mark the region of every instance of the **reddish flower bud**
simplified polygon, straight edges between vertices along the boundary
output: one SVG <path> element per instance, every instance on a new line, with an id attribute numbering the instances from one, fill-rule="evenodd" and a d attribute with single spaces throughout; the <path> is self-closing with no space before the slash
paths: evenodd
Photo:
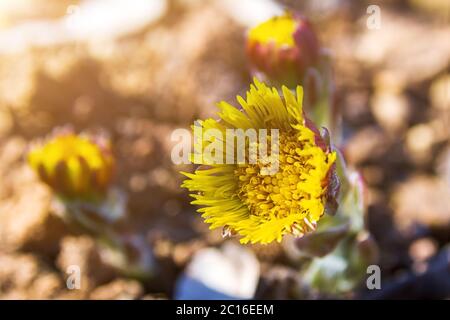
<path id="1" fill-rule="evenodd" d="M 319 52 L 320 46 L 316 35 L 310 23 L 303 17 L 297 14 L 287 13 L 282 16 L 276 17 L 260 24 L 249 31 L 246 49 L 251 65 L 255 72 L 262 74 L 268 80 L 289 86 L 294 87 L 302 82 L 308 68 L 317 64 L 319 60 Z"/>

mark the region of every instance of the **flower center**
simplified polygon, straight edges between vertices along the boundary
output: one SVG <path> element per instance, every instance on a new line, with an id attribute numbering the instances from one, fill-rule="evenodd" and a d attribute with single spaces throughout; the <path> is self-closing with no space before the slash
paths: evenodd
<path id="1" fill-rule="evenodd" d="M 319 217 L 323 212 L 322 198 L 324 191 L 322 187 L 322 182 L 328 168 L 326 155 L 320 148 L 316 146 L 311 136 L 306 137 L 294 129 L 284 133 L 280 132 L 279 155 L 279 168 L 277 173 L 270 175 L 261 174 L 264 164 L 260 162 L 239 166 L 235 171 L 238 181 L 238 196 L 248 206 L 250 214 L 268 218 L 283 218 L 291 214 L 302 214 L 310 219 L 310 214 Z"/>
<path id="2" fill-rule="evenodd" d="M 283 15 L 285 16 L 275 17 L 261 24 L 250 30 L 249 37 L 252 41 L 263 43 L 268 43 L 272 42 L 279 46 L 294 46 L 295 42 L 293 36 L 298 23 L 289 15 Z"/>

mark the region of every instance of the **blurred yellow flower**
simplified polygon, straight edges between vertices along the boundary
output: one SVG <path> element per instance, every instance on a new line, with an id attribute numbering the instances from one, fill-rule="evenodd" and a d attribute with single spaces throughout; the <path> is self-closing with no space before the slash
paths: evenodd
<path id="1" fill-rule="evenodd" d="M 309 22 L 303 17 L 294 13 L 288 12 L 281 16 L 274 17 L 260 24 L 249 30 L 246 45 L 246 52 L 253 70 L 257 74 L 264 77 L 273 84 L 284 84 L 291 88 L 295 88 L 300 83 L 304 83 L 304 78 L 308 68 L 316 66 L 319 61 L 320 55 L 320 45 L 317 36 Z"/>
<path id="2" fill-rule="evenodd" d="M 65 198 L 86 199 L 95 199 L 105 193 L 111 181 L 115 160 L 112 154 L 110 141 L 101 136 L 76 135 L 70 129 L 69 131 L 56 133 L 44 141 L 33 146 L 28 154 L 28 161 L 30 165 L 39 175 L 42 180 L 54 189 L 57 194 Z"/>
<path id="3" fill-rule="evenodd" d="M 255 83 L 247 93 L 247 98 L 237 97 L 241 110 L 225 102 L 218 103 L 220 121 L 209 119 L 199 122 L 203 130 L 218 129 L 226 136 L 227 129 L 279 129 L 279 137 L 278 172 L 267 174 L 265 159 L 259 159 L 253 164 L 248 161 L 244 164 L 211 164 L 205 161 L 207 168 L 200 168 L 192 174 L 183 172 L 189 179 L 185 180 L 182 186 L 195 193 L 190 195 L 195 199 L 192 204 L 203 206 L 198 210 L 212 229 L 224 226 L 225 233 L 238 233 L 241 237 L 241 243 L 268 243 L 281 240 L 284 235 L 289 233 L 300 236 L 315 229 L 317 222 L 323 214 L 329 198 L 337 194 L 329 192 L 329 186 L 333 176 L 336 153 L 331 151 L 312 123 L 304 117 L 302 106 L 303 91 L 301 87 L 297 87 L 296 97 L 287 87 L 282 88 L 282 98 L 276 88 L 270 88 L 255 79 Z"/>

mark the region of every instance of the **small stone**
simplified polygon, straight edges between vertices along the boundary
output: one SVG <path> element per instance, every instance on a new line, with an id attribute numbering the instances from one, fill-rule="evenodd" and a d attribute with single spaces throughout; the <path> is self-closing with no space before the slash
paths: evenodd
<path id="1" fill-rule="evenodd" d="M 438 109 L 436 110 L 449 111 L 450 109 L 450 74 L 445 74 L 432 82 L 429 92 L 429 97 L 431 101 L 432 107 Z"/>
<path id="2" fill-rule="evenodd" d="M 144 191 L 147 185 L 147 179 L 146 175 L 142 174 L 135 174 L 130 177 L 129 184 L 130 189 L 134 192 L 140 192 Z"/>
<path id="3" fill-rule="evenodd" d="M 59 217 L 53 214 L 52 205 L 53 194 L 48 187 L 40 183 L 28 167 L 25 165 L 12 171 L 7 179 L 1 182 L 4 183 L 9 182 L 12 193 L 11 196 L 0 202 L 0 237 L 2 240 L 0 244 L 0 248 L 8 251 L 20 249 L 38 250 L 44 253 L 53 254 L 57 252 L 58 246 L 58 242 L 67 231 L 65 226 Z"/>
<path id="4" fill-rule="evenodd" d="M 89 298 L 95 300 L 126 300 L 139 299 L 143 295 L 144 291 L 143 287 L 139 282 L 134 280 L 120 279 L 116 279 L 116 280 L 96 288 L 91 293 Z"/>
<path id="5" fill-rule="evenodd" d="M 231 297 L 242 299 L 252 299 L 255 293 L 260 273 L 260 267 L 258 261 L 252 252 L 242 246 L 227 241 L 220 250 L 213 248 L 207 248 L 197 251 L 181 277 L 178 281 L 175 295 L 177 299 L 209 299 Z"/>
<path id="6" fill-rule="evenodd" d="M 71 236 L 67 236 L 62 239 L 61 244 L 61 249 L 56 261 L 58 267 L 64 275 L 67 275 L 71 267 L 75 266 L 79 268 L 81 278 L 80 283 L 81 287 L 79 291 L 88 292 L 98 285 L 111 280 L 116 274 L 112 267 L 104 263 L 101 257 L 100 249 L 94 240 L 88 236 L 81 236 L 77 237 Z"/>
<path id="7" fill-rule="evenodd" d="M 29 290 L 34 298 L 35 299 L 51 299 L 56 297 L 60 292 L 63 288 L 63 284 L 62 280 L 59 276 L 54 273 L 46 273 L 36 278 Z"/>
<path id="8" fill-rule="evenodd" d="M 375 93 L 371 100 L 371 109 L 374 116 L 378 123 L 387 131 L 393 133 L 397 133 L 403 130 L 407 127 L 411 113 L 411 107 L 404 93 L 405 81 L 400 73 L 397 73 L 384 70 L 377 73 L 374 80 Z"/>
<path id="9" fill-rule="evenodd" d="M 399 75 L 404 79 L 407 84 L 419 83 L 431 79 L 437 74 L 448 69 L 448 60 L 450 52 L 450 42 L 448 41 L 448 35 L 450 28 L 448 24 L 417 23 L 417 19 L 413 16 L 401 15 L 387 8 L 383 8 L 381 22 L 381 32 L 374 32 L 377 31 L 365 27 L 359 37 L 354 37 L 353 42 L 357 42 L 352 46 L 346 45 L 351 55 L 355 56 L 358 61 L 373 68 L 382 68 Z M 435 49 L 431 52 L 429 48 Z M 360 20 L 365 23 L 365 19 Z"/>
<path id="10" fill-rule="evenodd" d="M 428 176 L 416 176 L 409 179 L 395 188 L 392 197 L 392 202 L 395 213 L 395 219 L 398 225 L 405 228 L 411 227 L 416 223 L 432 228 L 444 229 L 450 227 L 450 189 L 446 183 L 439 178 Z"/>
<path id="11" fill-rule="evenodd" d="M 389 146 L 389 141 L 385 135 L 382 130 L 374 126 L 370 127 L 367 127 L 355 133 L 349 140 L 346 145 L 344 150 L 346 157 L 350 163 L 355 165 L 363 163 L 371 159 L 375 159 L 379 158 L 383 156 L 387 150 Z"/>
<path id="12" fill-rule="evenodd" d="M 371 101 L 371 110 L 378 123 L 387 131 L 394 134 L 402 131 L 407 127 L 411 113 L 410 107 L 407 98 L 402 94 L 397 94 L 389 91 L 387 92 L 379 92 L 375 94 Z"/>
<path id="13" fill-rule="evenodd" d="M 438 247 L 438 243 L 437 245 L 436 241 L 431 238 L 424 238 L 416 240 L 410 245 L 409 250 L 409 254 L 411 258 L 415 261 L 417 261 L 422 262 L 427 260 L 436 254 Z"/>
<path id="14" fill-rule="evenodd" d="M 414 162 L 418 164 L 422 164 L 432 159 L 433 155 L 432 148 L 435 141 L 435 136 L 433 128 L 429 125 L 425 124 L 420 124 L 415 126 L 414 126 L 407 131 L 405 145 L 406 143 L 406 149 Z"/>
<path id="15" fill-rule="evenodd" d="M 50 299 L 55 298 L 62 288 L 62 279 L 55 273 L 42 261 L 33 254 L 5 253 L 0 253 L 0 299 Z"/>

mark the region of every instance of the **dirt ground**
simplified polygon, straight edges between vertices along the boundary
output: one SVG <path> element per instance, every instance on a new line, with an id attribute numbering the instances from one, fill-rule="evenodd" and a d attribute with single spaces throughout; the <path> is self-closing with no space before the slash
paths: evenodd
<path id="1" fill-rule="evenodd" d="M 217 101 L 233 101 L 236 94 L 243 94 L 251 80 L 243 48 L 246 27 L 220 6 L 218 1 L 169 1 L 167 11 L 160 18 L 127 33 L 97 41 L 68 40 L 16 49 L 4 34 L 24 21 L 35 19 L 58 19 L 66 14 L 68 1 L 23 1 L 21 6 L 0 12 L 0 299 L 143 299 L 172 298 L 176 280 L 195 252 L 202 248 L 220 245 L 223 241 L 220 231 L 210 231 L 189 203 L 189 198 L 180 185 L 183 178 L 178 171 L 189 168 L 173 165 L 170 158 L 172 129 L 189 127 L 195 119 L 213 115 Z M 380 263 L 383 280 L 390 289 L 374 298 L 449 298 L 450 186 L 450 74 L 450 26 L 446 1 L 394 0 L 381 2 L 381 28 L 373 31 L 366 26 L 368 1 L 324 1 L 328 7 L 316 8 L 312 1 L 298 2 L 285 0 L 284 4 L 300 10 L 314 22 L 322 43 L 333 52 L 338 106 L 342 109 L 347 139 L 343 150 L 350 165 L 360 169 L 367 184 L 367 224 L 380 248 Z M 71 123 L 76 130 L 105 130 L 113 140 L 118 167 L 115 183 L 129 194 L 128 206 L 132 227 L 146 235 L 164 272 L 157 278 L 141 282 L 122 276 L 101 261 L 95 239 L 71 230 L 52 212 L 51 190 L 41 183 L 24 161 L 29 142 L 45 135 L 55 127 Z M 295 298 L 292 289 L 296 267 L 286 256 L 279 244 L 249 246 L 261 262 L 261 276 L 256 298 Z M 83 290 L 67 290 L 65 283 L 67 265 L 75 264 L 83 266 Z M 395 287 L 401 277 L 409 277 L 409 289 Z M 356 295 L 370 294 L 363 290 Z"/>

